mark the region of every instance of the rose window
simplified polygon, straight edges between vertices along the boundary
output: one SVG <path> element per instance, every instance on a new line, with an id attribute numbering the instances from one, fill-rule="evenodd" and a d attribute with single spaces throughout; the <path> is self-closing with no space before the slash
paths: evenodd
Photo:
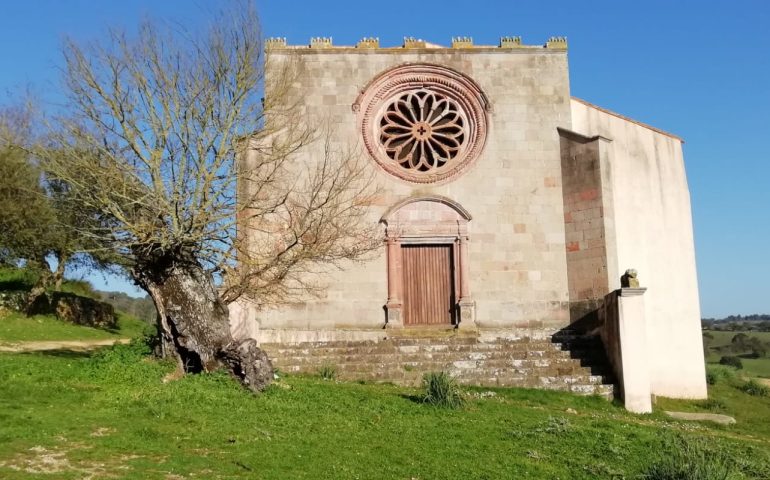
<path id="1" fill-rule="evenodd" d="M 438 93 L 422 89 L 405 93 L 398 97 L 387 106 L 380 122 L 380 141 L 388 157 L 404 169 L 426 172 L 440 169 L 457 156 L 463 147 L 467 137 L 465 130 L 466 123 L 456 102 Z"/>
<path id="2" fill-rule="evenodd" d="M 410 183 L 437 184 L 452 181 L 468 169 L 479 156 L 484 146 L 487 133 L 487 113 L 490 107 L 489 101 L 476 83 L 464 74 L 442 66 L 427 64 L 404 64 L 385 71 L 375 78 L 363 89 L 353 105 L 353 109 L 358 115 L 359 126 L 365 146 L 371 158 L 388 174 Z"/>

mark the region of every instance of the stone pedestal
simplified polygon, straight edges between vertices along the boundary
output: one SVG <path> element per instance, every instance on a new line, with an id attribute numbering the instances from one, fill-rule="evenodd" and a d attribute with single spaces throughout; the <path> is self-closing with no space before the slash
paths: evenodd
<path id="1" fill-rule="evenodd" d="M 633 413 L 648 413 L 652 412 L 650 372 L 650 353 L 647 348 L 647 331 L 644 300 L 645 288 L 622 288 L 607 295 L 603 306 L 602 315 L 604 320 L 601 336 L 606 352 L 618 380 L 625 408 Z"/>
<path id="2" fill-rule="evenodd" d="M 475 321 L 475 303 L 469 299 L 463 299 L 458 304 L 458 329 L 463 330 L 475 330 L 477 327 Z"/>
<path id="3" fill-rule="evenodd" d="M 391 303 L 389 302 L 386 306 L 386 310 L 387 318 L 385 327 L 388 329 L 400 329 L 404 328 L 402 314 L 402 303 Z"/>

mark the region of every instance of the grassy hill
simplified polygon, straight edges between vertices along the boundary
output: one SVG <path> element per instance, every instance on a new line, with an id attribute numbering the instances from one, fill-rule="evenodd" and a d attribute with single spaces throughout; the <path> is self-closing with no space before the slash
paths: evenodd
<path id="1" fill-rule="evenodd" d="M 29 317 L 23 314 L 0 308 L 0 343 L 11 343 L 24 341 L 83 340 L 95 340 L 140 337 L 155 330 L 150 323 L 116 307 L 118 322 L 118 329 L 101 329 L 67 323 L 59 320 L 52 315 L 37 315 Z M 35 274 L 25 269 L 7 268 L 0 268 L 0 291 L 29 290 L 36 280 Z M 87 281 L 67 280 L 62 285 L 62 291 L 99 300 L 103 300 L 103 295 L 97 291 Z M 121 298 L 123 306 L 130 305 Z"/>
<path id="2" fill-rule="evenodd" d="M 140 337 L 155 330 L 152 326 L 143 321 L 122 313 L 118 312 L 118 328 L 113 330 L 100 329 L 72 324 L 61 321 L 50 315 L 38 315 L 30 317 L 14 312 L 0 312 L 0 343 L 11 343 L 27 341 L 42 341 L 95 340 Z"/>
<path id="3" fill-rule="evenodd" d="M 252 395 L 224 374 L 191 376 L 164 384 L 162 380 L 172 366 L 143 357 L 141 344 L 104 350 L 94 356 L 53 354 L 0 354 L 0 477 L 8 480 L 39 478 L 36 473 L 44 464 L 50 473 L 44 478 L 144 478 L 385 479 L 490 479 L 521 478 L 552 479 L 637 478 L 666 456 L 671 456 L 682 444 L 711 461 L 728 462 L 738 478 L 770 478 L 770 398 L 749 396 L 725 382 L 712 386 L 712 403 L 661 400 L 657 407 L 706 411 L 715 407 L 737 418 L 739 424 L 729 427 L 673 421 L 659 411 L 651 415 L 634 415 L 602 399 L 553 392 L 519 389 L 471 389 L 465 409 L 447 411 L 420 402 L 420 391 L 389 385 L 337 383 L 316 378 L 284 377 L 261 396 Z"/>
<path id="4" fill-rule="evenodd" d="M 82 280 L 66 279 L 62 285 L 61 291 L 95 299 L 111 304 L 115 309 L 135 318 L 151 323 L 155 321 L 156 311 L 152 300 L 147 296 L 140 298 L 132 297 L 123 292 L 105 291 L 96 290 L 88 281 Z M 37 275 L 33 272 L 22 268 L 0 267 L 0 291 L 9 290 L 29 290 L 37 280 Z"/>
<path id="5" fill-rule="evenodd" d="M 247 478 L 266 479 L 555 479 L 642 478 L 655 479 L 770 479 L 770 397 L 747 393 L 747 382 L 726 366 L 713 371 L 708 401 L 658 399 L 653 415 L 631 415 L 618 404 L 593 397 L 579 397 L 567 393 L 520 389 L 466 389 L 464 408 L 448 411 L 422 402 L 422 391 L 390 385 L 335 382 L 319 378 L 283 376 L 261 396 L 249 393 L 223 372 L 167 381 L 175 366 L 148 356 L 149 348 L 139 340 L 91 353 L 60 350 L 32 353 L 0 353 L 0 479 L 223 479 Z M 68 324 L 47 316 L 30 317 L 0 312 L 0 343 L 30 340 L 82 340 L 141 336 L 149 324 L 121 313 L 118 330 L 110 331 Z M 737 424 L 729 426 L 671 420 L 662 410 L 720 413 L 736 417 Z M 89 284 L 70 282 L 66 288 L 79 294 L 89 294 Z M 728 344 L 736 332 L 715 335 L 714 347 Z"/>
<path id="6" fill-rule="evenodd" d="M 707 333 L 713 337 L 709 342 L 709 346 L 706 357 L 707 364 L 717 364 L 722 356 L 727 355 L 736 355 L 741 357 L 744 372 L 750 376 L 766 378 L 770 378 L 770 357 L 754 358 L 748 358 L 748 352 L 725 352 L 724 347 L 730 345 L 733 337 L 741 332 L 749 337 L 755 337 L 766 343 L 770 342 L 770 332 L 744 331 L 726 331 L 706 330 L 703 334 Z"/>

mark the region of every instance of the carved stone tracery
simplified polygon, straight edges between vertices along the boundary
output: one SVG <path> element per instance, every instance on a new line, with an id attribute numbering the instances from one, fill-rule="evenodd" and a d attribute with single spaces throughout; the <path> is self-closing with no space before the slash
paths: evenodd
<path id="1" fill-rule="evenodd" d="M 407 64 L 389 70 L 374 79 L 363 91 L 353 106 L 353 111 L 357 112 L 365 146 L 374 160 L 387 172 L 404 180 L 417 183 L 438 183 L 450 180 L 470 166 L 480 153 L 486 141 L 488 101 L 477 85 L 465 75 L 445 67 L 426 64 Z"/>
<path id="2" fill-rule="evenodd" d="M 380 141 L 388 156 L 404 169 L 425 172 L 441 169 L 457 157 L 461 150 L 466 144 L 466 127 L 467 121 L 456 102 L 445 96 L 429 90 L 421 89 L 402 94 L 388 105 L 380 121 Z"/>

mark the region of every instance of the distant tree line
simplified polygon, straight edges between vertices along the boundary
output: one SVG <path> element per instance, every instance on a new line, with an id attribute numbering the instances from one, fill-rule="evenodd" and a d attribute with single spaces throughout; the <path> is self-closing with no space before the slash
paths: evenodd
<path id="1" fill-rule="evenodd" d="M 702 327 L 707 330 L 726 331 L 760 331 L 765 332 L 770 331 L 770 314 L 754 314 L 750 315 L 732 315 L 722 318 L 702 318 Z"/>

